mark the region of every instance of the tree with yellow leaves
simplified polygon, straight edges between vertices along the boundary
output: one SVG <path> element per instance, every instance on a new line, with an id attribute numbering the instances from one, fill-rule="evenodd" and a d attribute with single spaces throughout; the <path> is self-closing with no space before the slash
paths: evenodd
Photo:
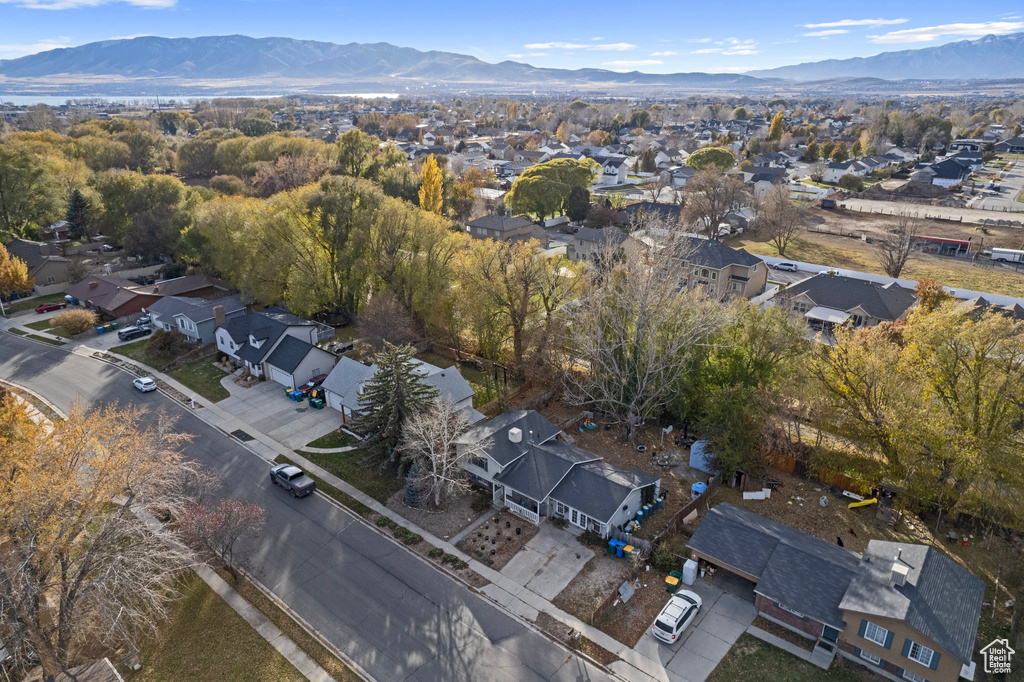
<path id="1" fill-rule="evenodd" d="M 65 421 L 34 423 L 20 405 L 8 399 L 0 403 L 0 575 L 0 632 L 4 633 L 5 646 L 17 655 L 38 656 L 45 675 L 55 674 L 80 661 L 87 646 L 131 644 L 140 634 L 151 633 L 176 595 L 175 584 L 181 570 L 194 561 L 193 553 L 179 540 L 177 533 L 152 517 L 178 514 L 186 503 L 190 482 L 196 480 L 196 466 L 182 459 L 178 449 L 187 438 L 173 430 L 173 421 L 163 418 L 145 421 L 141 410 L 110 405 L 92 410 L 81 404 L 75 405 Z"/>
<path id="2" fill-rule="evenodd" d="M 0 293 L 5 295 L 14 292 L 22 293 L 32 289 L 34 285 L 34 279 L 29 275 L 26 262 L 19 258 L 11 256 L 4 245 L 0 244 Z"/>
<path id="3" fill-rule="evenodd" d="M 426 211 L 440 215 L 443 207 L 443 175 L 433 154 L 427 157 L 421 171 L 421 186 L 419 190 L 419 202 L 420 208 Z"/>
<path id="4" fill-rule="evenodd" d="M 784 132 L 785 124 L 784 114 L 781 110 L 772 118 L 769 130 L 768 140 L 780 140 Z"/>

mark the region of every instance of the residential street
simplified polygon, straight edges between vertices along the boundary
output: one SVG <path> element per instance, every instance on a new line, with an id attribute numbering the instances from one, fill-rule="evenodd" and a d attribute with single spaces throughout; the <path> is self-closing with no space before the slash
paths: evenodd
<path id="1" fill-rule="evenodd" d="M 611 678 L 470 591 L 392 541 L 383 537 L 321 496 L 295 500 L 269 483 L 266 463 L 239 444 L 159 393 L 140 394 L 131 387 L 131 376 L 107 364 L 0 332 L 0 377 L 34 390 L 65 411 L 79 398 L 91 402 L 131 402 L 180 416 L 180 429 L 196 436 L 185 452 L 225 476 L 225 494 L 260 503 L 268 510 L 269 521 L 257 548 L 257 577 L 329 640 L 378 680 L 607 680 Z"/>

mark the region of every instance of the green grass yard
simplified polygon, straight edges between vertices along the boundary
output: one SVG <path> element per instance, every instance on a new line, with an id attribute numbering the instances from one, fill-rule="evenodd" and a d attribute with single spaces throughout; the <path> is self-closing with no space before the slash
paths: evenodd
<path id="1" fill-rule="evenodd" d="M 321 448 L 338 448 L 356 445 L 358 441 L 349 434 L 339 430 L 336 430 L 308 443 L 306 447 Z"/>
<path id="2" fill-rule="evenodd" d="M 294 667 L 204 582 L 196 576 L 190 574 L 181 587 L 183 598 L 173 606 L 169 621 L 160 625 L 159 637 L 141 643 L 142 669 L 124 676 L 127 682 L 176 682 L 180 680 L 219 680 L 223 682 L 259 682 L 266 680 L 285 682 L 300 682 L 305 679 Z"/>
<path id="3" fill-rule="evenodd" d="M 882 682 L 884 678 L 864 668 L 837 657 L 829 670 L 824 670 L 744 632 L 707 679 L 707 682 L 728 682 L 752 680 L 785 680 L 789 682 Z"/>
<path id="4" fill-rule="evenodd" d="M 227 398 L 230 394 L 221 384 L 221 379 L 228 374 L 213 365 L 214 355 L 194 361 L 168 373 L 168 375 L 213 403 Z"/>
<path id="5" fill-rule="evenodd" d="M 8 315 L 26 310 L 33 310 L 42 303 L 60 302 L 64 302 L 64 294 L 59 293 L 49 295 L 15 301 L 12 303 L 4 303 L 4 309 Z"/>
<path id="6" fill-rule="evenodd" d="M 375 463 L 362 463 L 367 454 L 361 450 L 357 449 L 341 453 L 313 453 L 298 451 L 302 456 L 380 502 L 385 503 L 390 496 L 404 486 L 404 480 L 386 472 L 381 473 Z"/>
<path id="7" fill-rule="evenodd" d="M 51 327 L 51 322 L 50 318 L 45 320 L 40 320 L 22 325 L 28 328 L 49 333 L 58 336 L 70 339 L 71 337 L 64 329 Z"/>

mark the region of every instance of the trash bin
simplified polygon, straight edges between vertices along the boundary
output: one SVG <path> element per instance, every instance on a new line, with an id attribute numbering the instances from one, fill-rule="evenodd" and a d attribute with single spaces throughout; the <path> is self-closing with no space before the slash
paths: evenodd
<path id="1" fill-rule="evenodd" d="M 666 590 L 669 594 L 674 594 L 678 588 L 681 575 L 677 572 L 673 572 L 665 578 Z"/>
<path id="2" fill-rule="evenodd" d="M 610 555 L 615 555 L 616 551 L 616 547 L 617 541 L 614 539 L 610 539 L 607 544 L 608 544 L 608 551 Z"/>
<path id="3" fill-rule="evenodd" d="M 110 326 L 112 330 L 116 330 L 120 327 L 119 326 L 117 322 L 112 322 L 110 325 Z"/>
<path id="4" fill-rule="evenodd" d="M 96 329 L 98 334 L 101 335 L 104 333 L 104 327 L 102 326 L 97 326 Z"/>
<path id="5" fill-rule="evenodd" d="M 638 510 L 636 513 L 635 518 L 636 522 L 640 523 L 643 519 L 643 514 L 642 510 Z"/>
<path id="6" fill-rule="evenodd" d="M 663 504 L 663 500 L 659 497 L 656 501 L 656 509 L 661 509 Z"/>
<path id="7" fill-rule="evenodd" d="M 698 563 L 691 558 L 684 563 L 681 580 L 687 585 L 693 585 L 696 579 Z"/>
<path id="8" fill-rule="evenodd" d="M 635 548 L 631 545 L 626 544 L 623 548 L 624 558 L 631 558 Z"/>
<path id="9" fill-rule="evenodd" d="M 617 544 L 616 547 L 616 555 L 619 559 L 624 557 L 624 552 L 623 545 L 621 544 Z"/>
<path id="10" fill-rule="evenodd" d="M 320 410 L 324 408 L 324 402 L 323 398 L 311 397 L 309 400 L 309 405 L 314 409 Z"/>
<path id="11" fill-rule="evenodd" d="M 691 488 L 692 496 L 693 498 L 697 498 L 706 491 L 707 487 L 705 483 L 701 482 L 697 482 L 692 484 Z"/>

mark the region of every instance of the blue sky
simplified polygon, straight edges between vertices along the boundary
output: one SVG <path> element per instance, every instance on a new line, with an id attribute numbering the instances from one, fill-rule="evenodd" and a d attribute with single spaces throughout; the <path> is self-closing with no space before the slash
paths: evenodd
<path id="1" fill-rule="evenodd" d="M 511 59 L 545 67 L 575 68 L 586 67 L 655 72 L 699 71 L 736 72 L 830 58 L 867 56 L 885 51 L 925 47 L 988 34 L 1024 31 L 1024 11 L 1010 12 L 1011 2 L 949 3 L 919 0 L 847 3 L 767 2 L 694 2 L 690 0 L 652 0 L 636 5 L 599 0 L 559 2 L 482 3 L 477 0 L 447 0 L 442 4 L 392 0 L 385 3 L 296 0 L 0 0 L 0 58 L 12 58 L 48 49 L 113 38 L 146 35 L 188 37 L 236 33 L 254 36 L 281 36 L 337 42 L 388 42 L 398 45 L 471 54 L 490 62 Z"/>

